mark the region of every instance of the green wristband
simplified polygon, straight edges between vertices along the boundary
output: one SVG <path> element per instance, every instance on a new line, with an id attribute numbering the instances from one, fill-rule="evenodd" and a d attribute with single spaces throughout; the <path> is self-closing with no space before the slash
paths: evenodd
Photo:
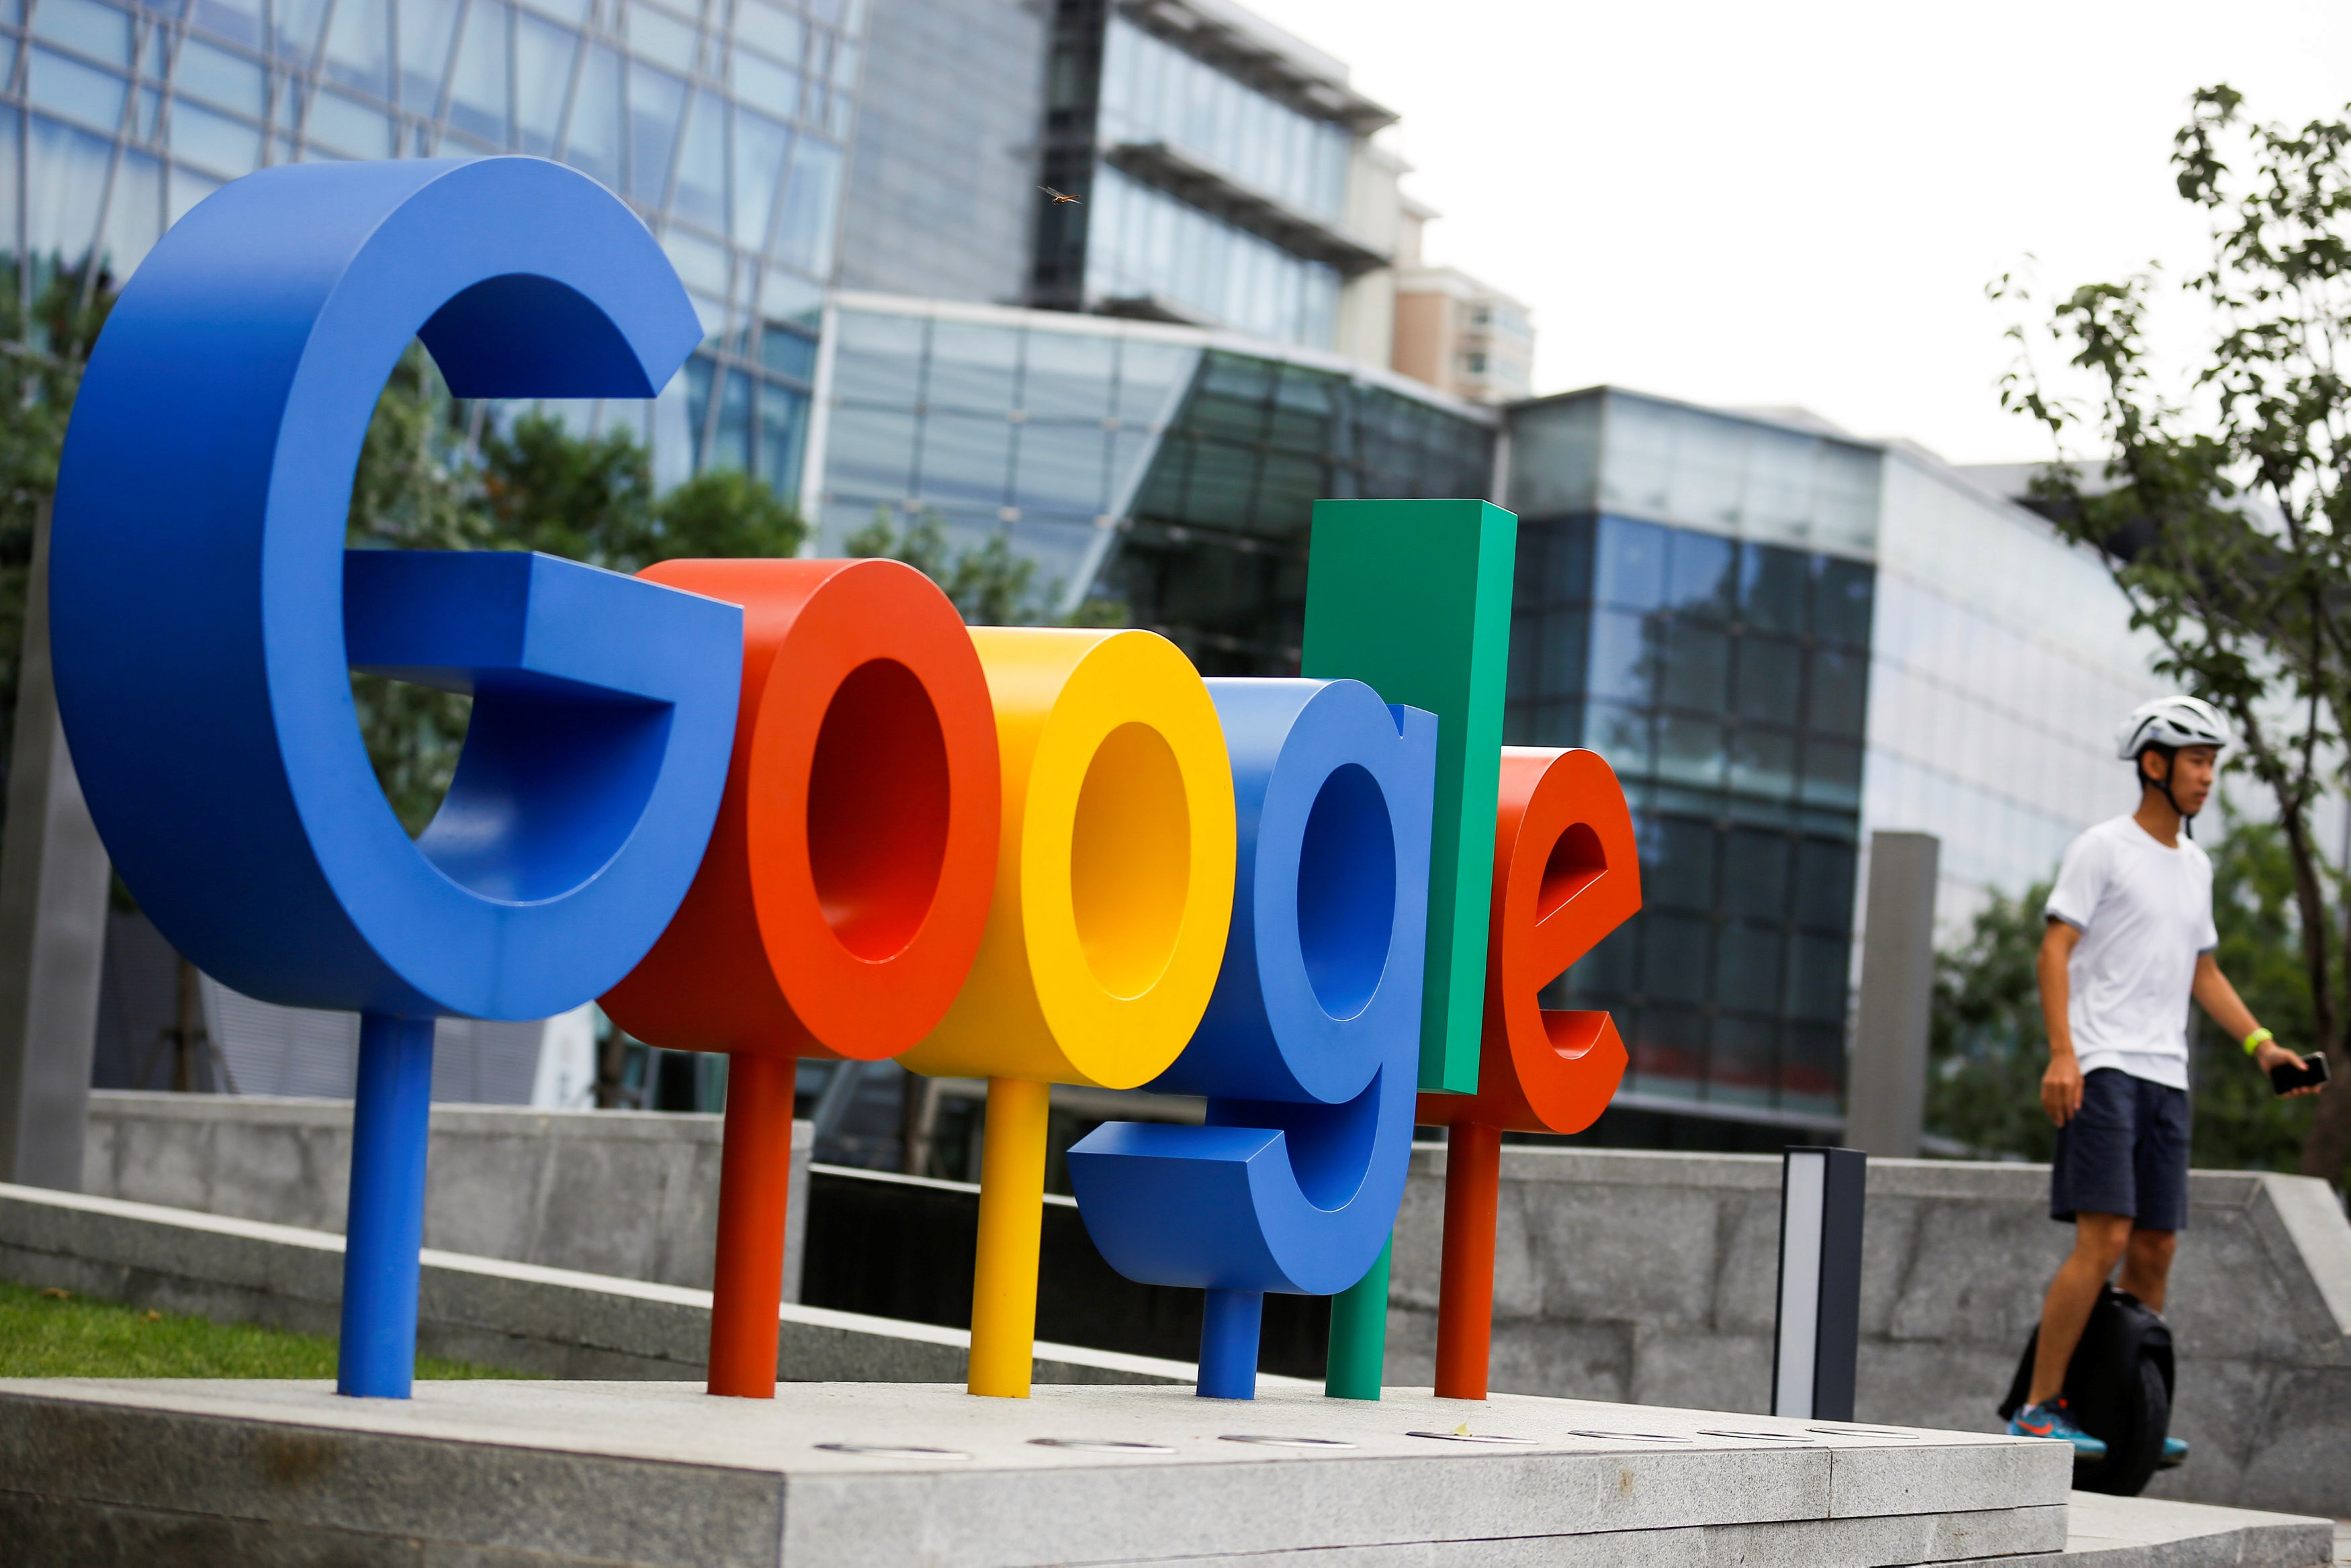
<path id="1" fill-rule="evenodd" d="M 2244 1038 L 2242 1042 L 2243 1049 L 2249 1056 L 2253 1054 L 2262 1044 L 2272 1042 L 2274 1038 L 2273 1032 L 2266 1027 L 2257 1029 Z"/>

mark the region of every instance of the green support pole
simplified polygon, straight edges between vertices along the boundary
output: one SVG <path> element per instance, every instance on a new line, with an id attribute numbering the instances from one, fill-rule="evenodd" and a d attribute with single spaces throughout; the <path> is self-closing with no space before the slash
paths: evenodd
<path id="1" fill-rule="evenodd" d="M 1329 1353 L 1326 1370 L 1326 1397 L 1376 1401 L 1381 1397 L 1384 1353 L 1384 1336 L 1393 1243 L 1392 1237 L 1367 1274 L 1353 1286 L 1332 1298 Z"/>
<path id="2" fill-rule="evenodd" d="M 1504 694 L 1507 680 L 1517 532 L 1515 514 L 1475 500 L 1318 500 L 1313 511 L 1301 670 L 1307 678 L 1362 680 L 1388 701 L 1434 712 L 1439 722 L 1418 1089 L 1424 1093 L 1473 1094 L 1477 1091 Z M 1333 1299 L 1326 1394 L 1370 1400 L 1380 1397 L 1392 1240 L 1364 1279 Z"/>

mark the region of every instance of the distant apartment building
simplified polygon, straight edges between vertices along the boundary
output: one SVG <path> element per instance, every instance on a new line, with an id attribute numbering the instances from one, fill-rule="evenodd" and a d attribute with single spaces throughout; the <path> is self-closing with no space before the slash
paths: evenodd
<path id="1" fill-rule="evenodd" d="M 1426 265 L 1421 249 L 1424 225 L 1437 215 L 1432 209 L 1406 199 L 1394 281 L 1395 310 L 1392 363 L 1398 371 L 1473 402 L 1499 405 L 1531 396 L 1535 333 L 1528 306 L 1458 268 Z"/>

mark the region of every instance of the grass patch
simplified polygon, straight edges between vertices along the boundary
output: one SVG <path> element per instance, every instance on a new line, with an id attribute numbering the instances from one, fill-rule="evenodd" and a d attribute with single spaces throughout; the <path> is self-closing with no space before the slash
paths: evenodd
<path id="1" fill-rule="evenodd" d="M 162 1313 L 56 1291 L 0 1282 L 0 1377 L 156 1377 L 320 1379 L 335 1376 L 337 1343 L 329 1337 Z M 419 1355 L 415 1374 L 421 1379 L 511 1377 L 527 1376 L 479 1366 Z"/>

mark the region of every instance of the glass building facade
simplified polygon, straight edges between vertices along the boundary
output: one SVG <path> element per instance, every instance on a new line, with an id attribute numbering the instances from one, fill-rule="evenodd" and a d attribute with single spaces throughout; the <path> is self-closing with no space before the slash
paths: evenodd
<path id="1" fill-rule="evenodd" d="M 1302 615 L 1307 524 L 1317 497 L 1486 494 L 1489 488 L 1496 415 L 1409 381 L 1323 356 L 1178 327 L 1081 315 L 840 296 L 827 336 L 821 471 L 811 472 L 806 505 L 820 524 L 819 551 L 832 552 L 881 511 L 898 522 L 930 513 L 946 524 L 952 546 L 967 550 L 998 535 L 1037 566 L 1038 613 L 1065 611 L 1090 593 L 1123 602 L 1132 621 L 1169 635 L 1209 673 L 1295 673 Z"/>
<path id="2" fill-rule="evenodd" d="M 1614 1014 L 1632 1057 L 1620 1106 L 1704 1109 L 1752 1121 L 1823 1126 L 1839 1116 L 1875 585 L 1865 547 L 1879 499 L 1874 450 L 1610 392 L 1526 405 L 1513 412 L 1511 498 L 1521 514 L 1506 732 L 1510 744 L 1593 747 L 1615 767 L 1634 808 L 1643 857 L 1645 909 L 1569 974 L 1554 1004 L 1605 1008 Z"/>
<path id="3" fill-rule="evenodd" d="M 1521 515 L 1506 732 L 1510 743 L 1592 746 L 1626 783 L 1643 855 L 1645 908 L 1555 986 L 1552 1004 L 1608 1008 L 1627 1042 L 1631 1070 L 1600 1135 L 1697 1141 L 1761 1146 L 1839 1123 L 1869 834 L 1881 829 L 1928 831 L 1942 841 L 1938 923 L 1955 935 L 1991 889 L 2014 893 L 2048 876 L 2073 835 L 2126 806 L 2126 779 L 2105 748 L 2116 717 L 2157 690 L 2147 644 L 2099 563 L 2060 542 L 2039 517 L 1912 448 L 1857 441 L 1801 419 L 1747 416 L 1603 388 L 1511 408 L 1507 504 Z"/>
<path id="4" fill-rule="evenodd" d="M 1103 0 L 1060 0 L 1047 78 L 1044 182 L 1078 200 L 1040 204 L 1032 302 L 1043 306 L 1221 327 L 1311 348 L 1334 347 L 1347 280 L 1389 264 L 1393 248 L 1357 234 L 1349 224 L 1352 180 L 1364 138 L 1395 117 L 1344 88 L 1344 67 L 1231 8 Z"/>
<path id="5" fill-rule="evenodd" d="M 224 182 L 267 165 L 298 161 L 522 152 L 563 160 L 625 196 L 655 232 L 692 293 L 709 336 L 687 371 L 658 400 L 576 410 L 590 424 L 625 422 L 652 442 L 664 481 L 707 462 L 747 468 L 790 493 L 799 483 L 822 289 L 832 265 L 846 141 L 853 124 L 863 0 L 170 0 L 133 6 L 96 0 L 0 0 L 0 252 L 26 304 L 57 275 L 93 262 L 119 283 L 176 218 Z"/>

